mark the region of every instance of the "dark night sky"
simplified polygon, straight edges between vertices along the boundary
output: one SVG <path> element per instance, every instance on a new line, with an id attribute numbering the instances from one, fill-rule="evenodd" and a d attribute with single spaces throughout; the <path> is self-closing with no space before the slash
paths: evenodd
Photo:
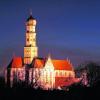
<path id="1" fill-rule="evenodd" d="M 39 48 L 39 56 L 46 57 L 47 57 L 48 53 L 50 53 L 52 58 L 62 59 L 66 59 L 67 57 L 70 59 L 74 66 L 76 66 L 81 63 L 90 60 L 99 62 L 100 60 L 100 4 L 99 0 L 0 0 L 0 52 L 0 66 L 6 66 L 9 62 L 11 59 L 14 52 L 16 56 L 23 56 L 23 48 L 25 44 L 25 22 L 27 18 L 29 15 L 29 9 L 32 9 L 33 15 L 37 20 L 37 44 Z"/>

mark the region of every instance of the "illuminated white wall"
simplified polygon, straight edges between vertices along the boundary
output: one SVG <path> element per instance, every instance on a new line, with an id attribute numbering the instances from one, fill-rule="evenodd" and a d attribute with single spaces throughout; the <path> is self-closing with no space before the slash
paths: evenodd
<path id="1" fill-rule="evenodd" d="M 50 89 L 48 88 L 52 89 L 56 87 L 55 84 L 55 77 L 65 77 L 65 78 L 69 77 L 74 78 L 75 76 L 75 74 L 73 70 L 69 71 L 70 70 L 55 70 L 51 59 L 50 56 L 46 62 L 45 66 L 44 66 L 41 68 L 31 68 L 29 72 L 29 83 L 33 83 L 34 85 L 34 82 L 38 82 L 36 83 L 44 89 Z"/>
<path id="2" fill-rule="evenodd" d="M 10 85 L 12 88 L 13 85 L 14 79 L 15 77 L 17 81 L 22 80 L 20 81 L 25 81 L 25 68 L 11 68 L 10 77 Z"/>
<path id="3" fill-rule="evenodd" d="M 24 48 L 24 64 L 31 64 L 31 63 L 33 59 L 34 58 L 38 56 L 38 47 L 36 45 L 36 29 L 35 31 L 36 25 L 36 20 L 34 19 L 30 19 L 30 20 L 26 22 L 26 40 Z"/>

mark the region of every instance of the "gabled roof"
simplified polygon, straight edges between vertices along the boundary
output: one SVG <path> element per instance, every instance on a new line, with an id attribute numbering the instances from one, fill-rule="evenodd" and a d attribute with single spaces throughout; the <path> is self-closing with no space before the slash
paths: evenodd
<path id="1" fill-rule="evenodd" d="M 35 63 L 34 67 L 39 68 L 40 68 L 44 67 L 45 63 L 45 61 L 43 59 L 39 60 L 41 59 L 36 59 L 34 65 Z"/>
<path id="2" fill-rule="evenodd" d="M 50 58 L 55 70 L 73 70 L 73 66 L 72 65 L 69 61 L 70 60 L 53 60 Z M 47 59 L 41 58 L 35 58 L 32 63 L 32 67 L 37 68 L 43 68 L 45 65 L 47 61 Z"/>
<path id="3" fill-rule="evenodd" d="M 46 60 L 43 58 L 34 58 L 32 62 L 32 66 L 30 67 L 39 68 L 43 68 L 45 64 Z"/>
<path id="4" fill-rule="evenodd" d="M 73 70 L 73 67 L 71 63 L 67 60 L 52 60 L 52 62 L 54 66 L 55 69 L 58 70 Z"/>
<path id="5" fill-rule="evenodd" d="M 14 57 L 11 61 L 9 65 L 8 64 L 8 68 L 22 68 L 23 66 L 23 61 L 21 57 Z"/>

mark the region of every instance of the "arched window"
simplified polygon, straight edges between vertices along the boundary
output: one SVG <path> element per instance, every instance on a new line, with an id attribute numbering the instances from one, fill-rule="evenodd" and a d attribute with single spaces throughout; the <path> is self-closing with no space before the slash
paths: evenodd
<path id="1" fill-rule="evenodd" d="M 56 75 L 58 78 L 59 74 L 59 73 L 60 72 L 56 71 Z"/>
<path id="2" fill-rule="evenodd" d="M 62 71 L 60 71 L 60 76 L 62 76 Z"/>
<path id="3" fill-rule="evenodd" d="M 29 42 L 29 38 L 27 38 L 28 43 Z"/>
<path id="4" fill-rule="evenodd" d="M 65 74 L 66 78 L 68 76 L 67 72 L 66 70 Z"/>
<path id="5" fill-rule="evenodd" d="M 53 73 L 51 71 L 50 73 L 50 77 L 52 77 Z"/>

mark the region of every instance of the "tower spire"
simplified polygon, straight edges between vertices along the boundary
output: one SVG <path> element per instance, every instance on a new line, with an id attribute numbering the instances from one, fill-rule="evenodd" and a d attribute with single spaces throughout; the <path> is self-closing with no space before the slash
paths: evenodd
<path id="1" fill-rule="evenodd" d="M 32 16 L 32 9 L 30 9 L 30 16 Z"/>
<path id="2" fill-rule="evenodd" d="M 49 58 L 51 59 L 51 54 L 49 52 L 48 57 Z"/>
<path id="3" fill-rule="evenodd" d="M 16 54 L 15 56 L 15 52 L 12 53 L 13 58 L 15 58 Z"/>

